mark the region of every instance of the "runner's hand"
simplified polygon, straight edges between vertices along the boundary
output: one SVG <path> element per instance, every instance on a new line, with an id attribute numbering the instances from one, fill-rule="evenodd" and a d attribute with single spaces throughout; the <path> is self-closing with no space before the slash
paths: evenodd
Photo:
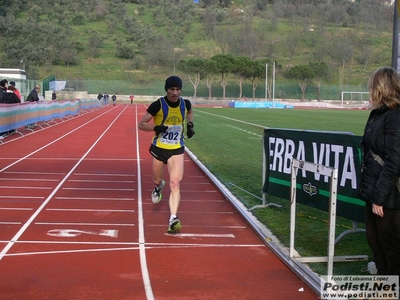
<path id="1" fill-rule="evenodd" d="M 164 125 L 156 125 L 155 127 L 154 125 L 154 130 L 158 136 L 161 133 L 165 132 L 168 128 L 168 126 Z"/>
<path id="2" fill-rule="evenodd" d="M 193 122 L 188 122 L 187 125 L 187 137 L 189 138 L 194 137 L 192 136 L 196 133 L 195 132 L 193 128 L 194 128 L 194 126 Z"/>

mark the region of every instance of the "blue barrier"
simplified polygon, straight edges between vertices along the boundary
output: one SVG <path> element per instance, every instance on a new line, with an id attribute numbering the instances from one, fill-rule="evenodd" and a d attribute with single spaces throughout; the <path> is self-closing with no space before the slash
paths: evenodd
<path id="1" fill-rule="evenodd" d="M 272 108 L 287 109 L 291 109 L 295 108 L 291 105 L 288 105 L 277 102 L 265 101 L 253 102 L 255 101 L 233 101 L 229 103 L 229 107 L 234 108 Z"/>
<path id="2" fill-rule="evenodd" d="M 49 101 L 27 102 L 12 104 L 0 104 L 0 133 L 12 130 L 31 124 L 39 122 L 47 122 L 57 118 L 61 119 L 70 116 L 77 115 L 85 110 L 100 107 L 104 104 L 96 99 L 89 99 L 87 100 L 81 100 Z"/>

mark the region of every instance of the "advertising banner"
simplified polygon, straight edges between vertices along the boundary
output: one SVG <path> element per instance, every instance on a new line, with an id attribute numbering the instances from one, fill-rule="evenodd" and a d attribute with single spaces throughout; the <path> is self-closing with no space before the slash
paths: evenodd
<path id="1" fill-rule="evenodd" d="M 362 154 L 360 146 L 361 136 L 355 136 L 351 133 L 341 132 L 307 131 L 268 128 L 264 130 L 265 179 L 262 192 L 285 199 L 290 199 L 291 166 L 292 158 L 310 162 L 325 166 L 338 168 L 337 205 L 337 215 L 355 221 L 364 222 L 364 202 L 357 197 L 358 186 L 360 175 Z M 298 170 L 296 192 L 296 201 L 309 206 L 324 210 L 329 212 L 330 178 L 317 173 L 308 172 L 304 170 Z"/>

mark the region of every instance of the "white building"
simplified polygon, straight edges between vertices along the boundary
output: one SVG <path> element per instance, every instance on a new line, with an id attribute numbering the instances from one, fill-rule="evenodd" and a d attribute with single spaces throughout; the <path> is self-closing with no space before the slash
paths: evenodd
<path id="1" fill-rule="evenodd" d="M 4 68 L 0 68 L 0 78 L 4 78 L 9 79 L 9 78 L 20 79 L 26 79 L 26 73 L 24 69 L 20 69 Z"/>

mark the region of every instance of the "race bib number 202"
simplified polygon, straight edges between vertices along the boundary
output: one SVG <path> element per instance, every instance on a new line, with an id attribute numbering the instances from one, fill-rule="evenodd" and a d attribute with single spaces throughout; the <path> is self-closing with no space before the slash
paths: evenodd
<path id="1" fill-rule="evenodd" d="M 181 138 L 182 126 L 180 125 L 176 125 L 172 126 L 169 126 L 167 130 L 163 133 L 160 139 L 160 142 L 164 144 L 174 145 L 179 143 Z"/>

